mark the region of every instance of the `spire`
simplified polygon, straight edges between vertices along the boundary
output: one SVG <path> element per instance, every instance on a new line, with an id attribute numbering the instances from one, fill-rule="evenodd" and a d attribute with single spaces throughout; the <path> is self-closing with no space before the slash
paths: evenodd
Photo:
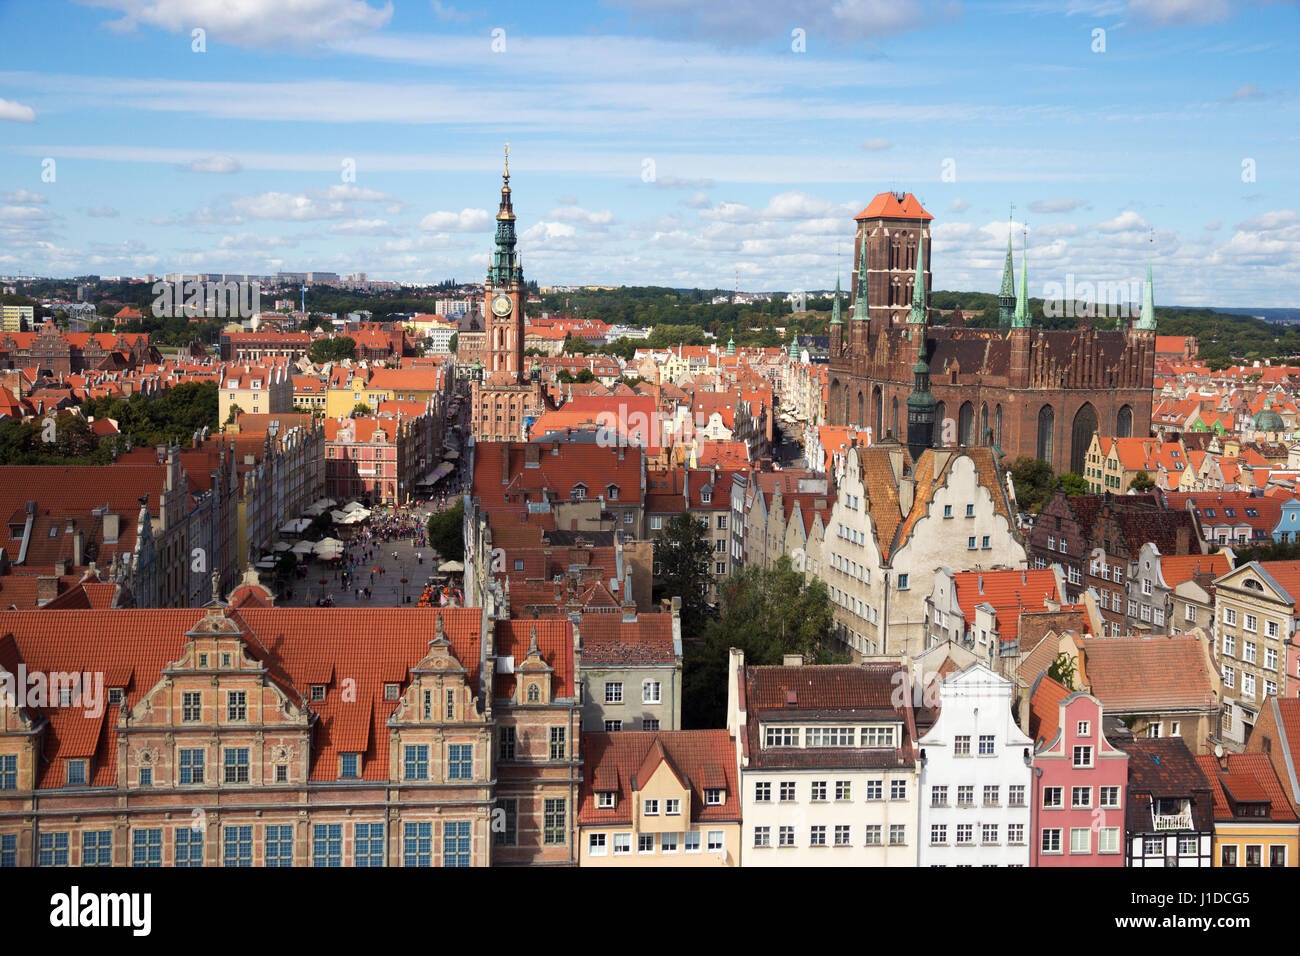
<path id="1" fill-rule="evenodd" d="M 500 287 L 523 282 L 522 271 L 515 248 L 517 240 L 509 179 L 508 156 L 509 146 L 506 142 L 501 198 L 497 220 L 494 250 L 487 278 L 487 285 Z"/>
<path id="2" fill-rule="evenodd" d="M 727 345 L 727 349 L 726 354 L 729 356 L 735 356 L 735 347 L 734 336 L 730 336 Z"/>
<path id="3" fill-rule="evenodd" d="M 1149 260 L 1147 274 L 1144 287 L 1139 319 L 1135 325 L 1134 329 L 1155 331 L 1157 327 L 1154 312 L 1152 267 Z"/>
<path id="4" fill-rule="evenodd" d="M 914 380 L 914 387 L 906 402 L 907 414 L 907 443 L 910 454 L 914 463 L 918 461 L 925 448 L 931 447 L 933 442 L 936 402 L 930 391 L 929 380 L 929 366 L 926 360 L 926 343 L 922 336 L 917 362 L 913 368 Z"/>
<path id="5" fill-rule="evenodd" d="M 798 347 L 797 332 L 796 335 L 792 338 L 789 349 L 789 357 L 793 360 L 798 360 L 800 356 L 800 352 Z"/>
<path id="6" fill-rule="evenodd" d="M 858 279 L 855 299 L 853 309 L 853 318 L 858 321 L 869 321 L 869 306 L 866 253 L 866 238 L 864 234 L 861 244 L 857 275 Z"/>
<path id="7" fill-rule="evenodd" d="M 834 325 L 842 325 L 840 306 L 841 286 L 840 276 L 837 273 L 837 280 L 834 297 L 831 324 Z"/>
<path id="8" fill-rule="evenodd" d="M 999 297 L 999 329 L 1007 329 L 1011 324 L 1015 300 L 1014 281 L 1014 271 L 1012 247 L 1012 222 L 1009 217 L 1008 234 L 1008 243 Z M 1012 216 L 1014 209 L 1014 203 L 1012 209 Z"/>
<path id="9" fill-rule="evenodd" d="M 918 230 L 918 243 L 911 311 L 908 318 L 908 325 L 926 324 L 927 316 L 925 277 L 924 237 Z"/>
<path id="10" fill-rule="evenodd" d="M 1031 328 L 1031 318 L 1029 312 L 1029 303 L 1027 281 L 1027 250 L 1024 239 L 1022 242 L 1022 268 L 1020 285 L 1016 300 L 1015 310 L 1012 322 L 1012 328 Z"/>

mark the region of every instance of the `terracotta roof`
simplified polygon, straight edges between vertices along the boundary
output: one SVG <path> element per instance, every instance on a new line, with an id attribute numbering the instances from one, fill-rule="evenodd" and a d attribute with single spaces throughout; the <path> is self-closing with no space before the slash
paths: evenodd
<path id="1" fill-rule="evenodd" d="M 1129 755 L 1128 799 L 1126 803 L 1126 829 L 1131 833 L 1150 833 L 1155 829 L 1151 814 L 1152 798 L 1190 798 L 1194 830 L 1205 832 L 1213 830 L 1214 805 L 1210 783 L 1181 737 L 1164 738 L 1137 738 L 1115 741 L 1117 745 Z"/>
<path id="2" fill-rule="evenodd" d="M 969 630 L 974 629 L 977 606 L 983 604 L 991 605 L 996 611 L 996 628 L 1002 641 L 1017 640 L 1021 614 L 1025 610 L 1033 611 L 1042 610 L 1046 599 L 1060 601 L 1064 598 L 1058 591 L 1054 572 L 1049 569 L 1041 570 L 1005 570 L 956 572 L 953 576 L 957 599 Z"/>
<path id="3" fill-rule="evenodd" d="M 583 733 L 582 752 L 586 771 L 579 791 L 577 821 L 580 826 L 631 825 L 634 812 L 634 786 L 642 786 L 663 762 L 690 790 L 690 819 L 692 823 L 740 822 L 742 801 L 739 789 L 735 743 L 726 730 L 681 730 L 649 732 Z M 613 809 L 597 809 L 596 802 L 597 785 L 602 789 L 613 788 L 617 792 Z M 704 791 L 706 786 L 720 786 L 726 791 L 722 806 L 707 806 Z"/>
<path id="4" fill-rule="evenodd" d="M 1209 554 L 1197 554 L 1182 556 L 1162 556 L 1160 560 L 1161 575 L 1166 585 L 1173 588 L 1189 580 L 1207 575 L 1212 579 L 1227 573 L 1230 568 L 1226 555 L 1220 552 Z"/>
<path id="5" fill-rule="evenodd" d="M 1202 644 L 1195 635 L 1167 635 L 1083 638 L 1081 642 L 1092 694 L 1102 701 L 1108 712 L 1119 714 L 1137 711 L 1157 711 L 1176 708 L 1210 708 L 1218 705 L 1214 679 L 1209 671 Z"/>
<path id="6" fill-rule="evenodd" d="M 1055 739 L 1059 728 L 1060 704 L 1071 692 L 1067 687 L 1050 677 L 1044 675 L 1033 691 L 1030 702 L 1029 735 L 1037 747 L 1049 744 Z"/>
<path id="7" fill-rule="evenodd" d="M 1280 822 L 1297 822 L 1297 816 L 1267 755 L 1259 753 L 1225 754 L 1221 760 L 1212 755 L 1199 755 L 1194 758 L 1211 785 L 1214 801 L 1214 814 L 1217 821 L 1235 820 L 1246 823 L 1264 819 Z M 1270 803 L 1268 815 L 1264 817 L 1235 817 L 1232 808 L 1235 803 Z"/>
<path id="8" fill-rule="evenodd" d="M 854 218 L 858 220 L 875 218 L 932 220 L 934 217 L 926 211 L 912 193 L 906 193 L 901 200 L 892 192 L 883 192 L 876 195 L 864 210 Z"/>
<path id="9" fill-rule="evenodd" d="M 582 643 L 582 659 L 584 666 L 671 664 L 676 661 L 674 646 L 671 615 L 663 613 L 640 614 L 636 621 L 625 621 L 617 614 L 585 614 L 579 624 L 579 632 Z"/>

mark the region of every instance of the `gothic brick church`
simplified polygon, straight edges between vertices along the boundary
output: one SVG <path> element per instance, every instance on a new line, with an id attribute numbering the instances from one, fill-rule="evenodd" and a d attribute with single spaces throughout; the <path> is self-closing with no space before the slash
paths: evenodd
<path id="1" fill-rule="evenodd" d="M 837 293 L 830 330 L 828 422 L 870 429 L 873 442 L 889 436 L 905 440 L 909 397 L 914 388 L 919 364 L 925 366 L 934 403 L 932 444 L 993 445 L 1011 460 L 1023 455 L 1047 460 L 1056 471 L 1084 472 L 1084 457 L 1094 432 L 1118 437 L 1149 434 L 1156 340 L 1152 290 L 1149 272 L 1140 317 L 1125 330 L 1098 331 L 1087 318 L 1074 330 L 1034 328 L 1023 256 L 1019 288 L 1015 291 L 1010 236 L 999 301 L 1000 317 L 998 329 L 930 325 L 928 305 L 931 216 L 911 193 L 878 194 L 856 218 L 852 318 L 842 321 Z"/>

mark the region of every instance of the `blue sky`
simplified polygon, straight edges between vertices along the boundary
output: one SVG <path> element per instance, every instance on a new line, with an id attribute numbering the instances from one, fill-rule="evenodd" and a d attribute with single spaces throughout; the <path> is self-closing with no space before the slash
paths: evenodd
<path id="1" fill-rule="evenodd" d="M 724 286 L 755 290 L 828 287 L 848 261 L 854 214 L 883 189 L 912 190 L 934 215 L 935 287 L 996 290 L 1013 202 L 1017 256 L 1027 226 L 1032 294 L 1052 283 L 1139 279 L 1151 258 L 1158 304 L 1295 306 L 1300 273 L 1300 137 L 1294 64 L 1300 43 L 1300 10 L 1294 3 L 1215 0 L 994 0 L 961 4 L 902 0 L 809 0 L 799 3 L 620 0 L 564 4 L 349 0 L 93 0 L 0 0 L 0 273 L 52 275 L 320 269 L 396 280 L 481 279 L 488 259 L 504 141 L 508 142 L 525 275 L 540 282 Z"/>

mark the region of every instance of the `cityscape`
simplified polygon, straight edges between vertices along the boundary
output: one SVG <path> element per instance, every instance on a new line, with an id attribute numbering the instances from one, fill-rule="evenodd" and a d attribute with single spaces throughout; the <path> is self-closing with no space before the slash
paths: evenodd
<path id="1" fill-rule="evenodd" d="M 1290 868 L 1300 860 L 1300 318 L 1294 127 L 1262 133 L 1214 174 L 1200 145 L 1174 160 L 1127 114 L 1088 170 L 1037 144 L 996 175 L 1009 150 L 964 149 L 968 117 L 925 159 L 909 143 L 941 121 L 890 117 L 944 94 L 905 75 L 929 33 L 940 52 L 973 51 L 937 68 L 939 84 L 968 73 L 970 98 L 1003 133 L 1027 121 L 987 90 L 978 37 L 1023 15 L 1025 35 L 1057 43 L 1012 79 L 1038 78 L 1022 109 L 1090 115 L 1135 76 L 1152 80 L 1130 109 L 1154 126 L 1182 128 L 1166 96 L 1179 70 L 1200 124 L 1231 140 L 1258 99 L 1293 121 L 1296 94 L 1275 87 L 1298 32 L 1295 5 L 1121 2 L 1021 5 L 809 5 L 796 19 L 764 1 L 740 13 L 629 1 L 559 10 L 549 33 L 530 10 L 309 0 L 306 19 L 269 0 L 221 12 L 202 2 L 57 4 L 85 35 L 53 49 L 99 44 L 138 63 L 104 68 L 96 91 L 16 49 L 0 84 L 0 310 L 0 823 L 0 868 L 493 867 Z M 811 92 L 809 69 L 827 84 L 808 121 L 844 126 L 844 86 L 873 87 L 850 157 L 792 165 L 798 142 L 708 166 L 727 135 L 714 114 L 755 98 L 733 151 L 786 128 L 782 108 Z M 616 119 L 588 85 L 617 57 L 680 56 L 679 103 Z M 463 100 L 419 114 L 437 31 Z M 52 29 L 51 9 L 19 3 L 0 11 L 11 37 Z M 673 87 L 658 76 L 638 95 L 613 67 L 606 96 L 626 110 Z M 211 116 L 244 131 L 193 153 L 187 131 Z M 422 162 L 370 163 L 408 122 Z M 1215 102 L 1185 57 L 1216 35 Z M 120 142 L 164 110 L 177 110 L 176 133 Z M 344 129 L 356 157 L 299 162 Z M 519 98 L 490 122 L 465 115 L 515 88 Z M 596 19 L 575 43 L 567 81 L 562 41 L 588 13 Z M 1118 172 L 1113 145 L 1163 168 Z M 494 80 L 465 50 L 509 63 Z M 262 87 L 242 79 L 250 63 L 268 64 Z M 650 157 L 612 172 L 614 153 Z M 1059 92 L 1094 82 L 1096 101 Z"/>

